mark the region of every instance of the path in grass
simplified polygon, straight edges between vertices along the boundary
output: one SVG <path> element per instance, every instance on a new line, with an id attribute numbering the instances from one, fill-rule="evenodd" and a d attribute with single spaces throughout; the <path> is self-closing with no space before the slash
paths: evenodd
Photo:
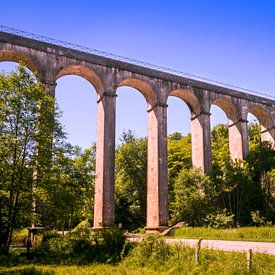
<path id="1" fill-rule="evenodd" d="M 206 248 L 219 250 L 230 251 L 236 251 L 240 252 L 247 251 L 252 248 L 252 252 L 257 253 L 263 253 L 275 256 L 275 243 L 267 242 L 260 242 L 240 241 L 236 241 L 214 240 L 210 240 L 202 239 L 201 242 L 201 248 Z M 162 238 L 169 244 L 182 244 L 186 246 L 194 247 L 197 246 L 199 240 L 197 239 L 170 238 Z M 140 235 L 136 237 L 131 237 L 127 238 L 129 241 L 134 242 L 139 242 L 143 239 Z"/>
<path id="2" fill-rule="evenodd" d="M 228 251 L 246 251 L 252 248 L 252 252 L 269 254 L 270 255 L 275 255 L 275 243 L 265 242 L 256 242 L 238 241 L 234 241 L 214 240 L 202 240 L 201 243 L 201 247 L 204 248 L 214 249 Z M 165 238 L 166 242 L 170 244 L 182 244 L 193 247 L 197 245 L 198 241 L 197 239 L 185 239 Z"/>

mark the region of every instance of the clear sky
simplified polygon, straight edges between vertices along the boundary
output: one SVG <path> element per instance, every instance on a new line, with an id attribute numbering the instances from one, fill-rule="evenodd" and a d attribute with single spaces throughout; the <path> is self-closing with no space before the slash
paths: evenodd
<path id="1" fill-rule="evenodd" d="M 54 0 L 12 0 L 6 1 L 0 0 L 1 13 L 0 24 L 6 26 L 42 35 L 113 53 L 186 72 L 246 88 L 263 92 L 275 96 L 275 1 L 247 0 L 168 0 L 164 1 L 158 0 Z M 96 97 L 94 89 L 87 81 L 75 76 L 65 76 L 58 80 L 56 94 L 60 107 L 64 114 L 63 120 L 71 142 L 86 147 L 95 140 L 96 118 Z M 117 139 L 123 130 L 132 129 L 137 136 L 146 136 L 147 124 L 146 102 L 142 95 L 132 88 L 119 88 L 117 102 Z M 168 102 L 168 132 L 180 131 L 185 134 L 190 131 L 190 114 L 185 103 L 177 99 L 170 98 Z M 226 121 L 224 113 L 217 108 L 212 108 L 212 125 Z M 0 69 L 7 68 L 7 64 L 1 63 Z"/>

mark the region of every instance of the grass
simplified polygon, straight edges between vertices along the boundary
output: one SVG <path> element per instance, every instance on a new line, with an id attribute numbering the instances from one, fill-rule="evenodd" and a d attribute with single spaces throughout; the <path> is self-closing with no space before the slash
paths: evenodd
<path id="1" fill-rule="evenodd" d="M 246 253 L 217 251 L 214 250 L 202 249 L 200 253 L 200 263 L 196 265 L 194 254 L 194 249 L 180 245 L 170 246 L 165 243 L 162 239 L 158 238 L 148 237 L 141 243 L 133 246 L 127 255 L 123 257 L 122 261 L 116 264 L 98 264 L 98 263 L 82 265 L 63 264 L 43 264 L 36 262 L 23 259 L 16 261 L 15 259 L 5 262 L 0 257 L 0 274 L 64 274 L 68 275 L 89 274 L 133 274 L 137 275 L 142 274 L 217 274 L 247 274 L 246 265 Z M 275 274 L 275 257 L 263 254 L 254 253 L 252 260 L 252 268 L 250 274 L 264 274 L 268 275 Z"/>
<path id="2" fill-rule="evenodd" d="M 229 252 L 205 249 L 200 249 L 200 260 L 198 265 L 195 260 L 195 252 L 194 248 L 186 247 L 181 244 L 173 245 L 168 245 L 163 238 L 148 236 L 141 242 L 136 244 L 126 242 L 124 246 L 121 246 L 116 234 L 108 232 L 107 236 L 103 235 L 96 240 L 101 242 L 95 251 L 95 244 L 87 239 L 72 239 L 68 237 L 60 237 L 50 238 L 40 245 L 40 250 L 33 250 L 33 260 L 28 260 L 17 251 L 13 250 L 10 256 L 0 256 L 0 274 L 64 274 L 68 275 L 89 274 L 147 274 L 234 274 L 247 274 L 246 265 L 246 252 Z M 275 256 L 253 253 L 252 260 L 252 268 L 249 274 L 260 274 L 275 275 Z M 119 246 L 119 258 L 117 256 Z M 105 247 L 105 241 L 108 248 Z"/>
<path id="3" fill-rule="evenodd" d="M 12 266 L 0 267 L 0 274 L 56 274 L 76 275 L 81 274 L 134 274 L 136 275 L 141 274 L 212 274 L 246 274 L 246 262 L 244 253 L 220 252 L 221 251 L 202 250 L 201 257 L 201 263 L 196 266 L 194 259 L 194 251 L 191 249 L 184 249 L 180 248 L 180 251 L 174 251 L 175 254 L 170 253 L 165 261 L 150 258 L 146 261 L 140 262 L 133 257 L 128 258 L 116 265 L 103 264 L 81 265 L 53 265 L 31 264 L 24 264 Z M 251 274 L 264 274 L 268 275 L 275 274 L 275 257 L 259 254 L 254 254 Z"/>
<path id="4" fill-rule="evenodd" d="M 183 227 L 172 231 L 170 236 L 177 238 L 193 238 L 197 239 L 201 238 L 206 239 L 210 239 L 233 240 L 246 241 L 271 242 L 275 242 L 275 226 L 271 227 L 245 227 L 241 228 L 223 229 L 219 229 L 199 227 Z"/>

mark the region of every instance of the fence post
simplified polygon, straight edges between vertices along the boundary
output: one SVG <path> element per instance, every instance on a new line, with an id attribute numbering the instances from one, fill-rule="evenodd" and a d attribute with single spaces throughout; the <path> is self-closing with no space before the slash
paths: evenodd
<path id="1" fill-rule="evenodd" d="M 202 239 L 200 238 L 197 243 L 195 249 L 195 260 L 196 264 L 199 264 L 200 258 L 200 253 L 201 243 Z"/>
<path id="2" fill-rule="evenodd" d="M 251 271 L 252 263 L 252 249 L 248 249 L 247 254 L 247 271 L 250 272 Z"/>

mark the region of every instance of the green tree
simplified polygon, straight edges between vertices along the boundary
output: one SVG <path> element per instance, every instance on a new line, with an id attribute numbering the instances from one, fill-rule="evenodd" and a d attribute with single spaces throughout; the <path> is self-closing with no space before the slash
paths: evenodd
<path id="1" fill-rule="evenodd" d="M 47 96 L 41 84 L 37 82 L 33 76 L 22 66 L 19 66 L 16 72 L 6 75 L 0 74 L 0 157 L 0 235 L 0 245 L 1 253 L 8 253 L 14 228 L 29 221 L 31 207 L 32 173 L 35 162 L 35 145 L 39 143 L 41 146 L 41 154 L 40 158 L 49 156 L 49 154 L 43 153 L 43 149 L 49 151 L 54 130 L 54 101 L 51 97 Z M 37 131 L 39 125 L 43 127 L 42 131 Z M 49 159 L 42 160 L 45 166 Z"/>
<path id="2" fill-rule="evenodd" d="M 253 184 L 251 171 L 247 162 L 243 161 L 237 162 L 229 161 L 220 162 L 218 165 L 213 166 L 211 174 L 211 187 L 212 191 L 209 197 L 213 203 L 213 205 L 219 212 L 223 211 L 223 209 L 227 209 L 229 213 L 234 215 L 234 221 L 235 225 L 239 225 L 249 223 L 250 217 L 250 212 L 253 207 L 256 198 L 258 194 L 255 193 L 255 185 Z"/>
<path id="3" fill-rule="evenodd" d="M 122 134 L 121 145 L 117 147 L 116 154 L 116 222 L 121 223 L 124 228 L 134 229 L 145 225 L 146 217 L 146 190 L 147 168 L 147 140 L 143 138 L 138 139 L 134 137 L 131 131 Z"/>
<path id="4" fill-rule="evenodd" d="M 169 205 L 169 209 L 171 213 L 172 208 L 175 201 L 175 197 L 174 188 L 175 181 L 179 173 L 183 169 L 191 169 L 192 165 L 191 146 L 191 135 L 183 136 L 179 133 L 175 132 L 168 137 L 168 183 Z"/>
<path id="5" fill-rule="evenodd" d="M 187 222 L 191 226 L 195 226 L 202 225 L 204 221 L 204 217 L 206 216 L 208 207 L 208 203 L 206 193 L 208 190 L 209 180 L 208 176 L 203 175 L 201 171 L 196 169 L 182 169 L 178 175 L 175 181 L 174 188 L 175 197 L 175 201 L 172 205 L 172 223 L 183 221 Z"/>
<path id="6" fill-rule="evenodd" d="M 212 155 L 213 163 L 226 162 L 230 161 L 229 144 L 228 128 L 225 124 L 220 124 L 216 126 L 211 130 L 211 143 Z"/>
<path id="7" fill-rule="evenodd" d="M 95 175 L 95 144 L 89 149 L 82 150 L 78 147 L 74 147 L 67 143 L 66 146 L 59 147 L 53 155 L 52 166 L 43 183 L 38 187 L 38 212 L 40 215 L 41 224 L 51 226 L 63 230 L 70 230 L 84 219 L 91 219 L 93 214 L 94 181 Z"/>

